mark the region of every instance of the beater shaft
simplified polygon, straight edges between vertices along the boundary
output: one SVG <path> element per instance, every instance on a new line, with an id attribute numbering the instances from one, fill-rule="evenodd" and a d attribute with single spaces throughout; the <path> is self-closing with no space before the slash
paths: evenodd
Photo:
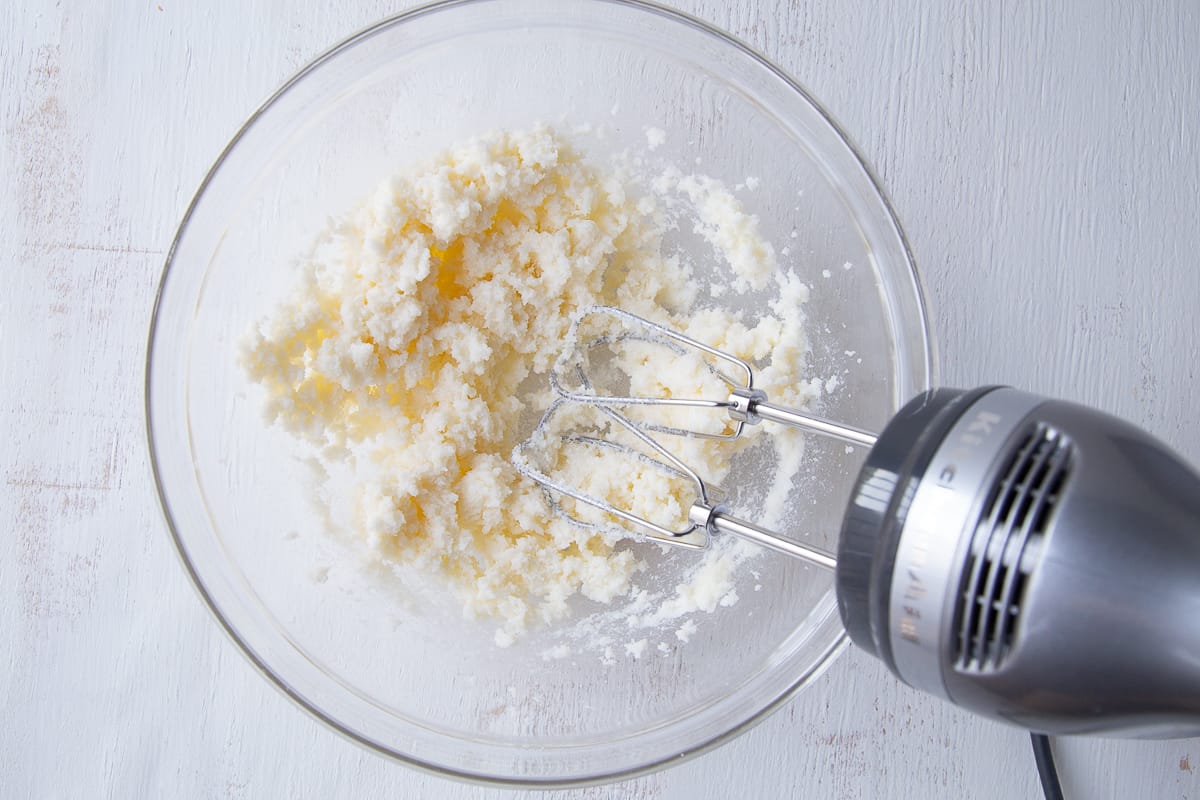
<path id="1" fill-rule="evenodd" d="M 736 388 L 730 394 L 730 415 L 736 419 L 752 424 L 766 420 L 810 431 L 856 445 L 872 447 L 878 438 L 875 433 L 843 424 L 795 409 L 767 402 L 765 393 L 759 390 Z"/>
<path id="2" fill-rule="evenodd" d="M 711 534 L 718 532 L 731 534 L 788 555 L 831 570 L 836 568 L 836 560 L 832 555 L 784 538 L 780 534 L 725 513 L 718 508 L 698 502 L 692 506 L 689 516 L 691 521 Z"/>

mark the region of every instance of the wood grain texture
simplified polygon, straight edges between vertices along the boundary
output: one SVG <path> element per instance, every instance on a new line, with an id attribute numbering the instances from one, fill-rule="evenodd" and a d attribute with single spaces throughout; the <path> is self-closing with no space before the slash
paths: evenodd
<path id="1" fill-rule="evenodd" d="M 144 446 L 141 405 L 144 340 L 156 281 L 178 220 L 209 165 L 244 118 L 293 71 L 337 39 L 407 4 L 321 0 L 190 3 L 105 1 L 82 6 L 7 3 L 0 10 L 0 241 L 6 260 L 0 279 L 0 366 L 3 370 L 0 506 L 7 522 L 0 544 L 0 695 L 8 722 L 0 730 L 0 769 L 6 797 L 504 797 L 623 798 L 768 797 L 1033 797 L 1038 792 L 1026 736 L 912 692 L 866 656 L 850 651 L 815 685 L 747 735 L 686 765 L 624 784 L 545 794 L 480 789 L 426 776 L 366 753 L 329 732 L 269 687 L 221 634 L 184 578 L 158 512 Z M 1005 382 L 1098 405 L 1142 424 L 1200 462 L 1200 431 L 1190 404 L 1200 391 L 1197 367 L 1200 229 L 1200 7 L 1193 3 L 990 4 L 881 2 L 869 10 L 843 0 L 679 0 L 674 4 L 733 32 L 777 60 L 828 106 L 874 165 L 905 226 L 932 301 L 944 383 Z M 1200 798 L 1200 743 L 1072 740 L 1059 743 L 1060 767 L 1069 798 Z"/>

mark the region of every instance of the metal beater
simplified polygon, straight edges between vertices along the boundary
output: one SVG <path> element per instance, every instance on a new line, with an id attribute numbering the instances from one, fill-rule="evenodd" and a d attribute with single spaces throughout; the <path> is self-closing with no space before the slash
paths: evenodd
<path id="1" fill-rule="evenodd" d="M 768 402 L 746 362 L 660 325 L 615 308 L 593 307 L 577 317 L 550 382 L 561 397 L 548 412 L 538 433 L 513 451 L 513 464 L 553 495 L 572 498 L 629 522 L 655 540 L 702 548 L 711 534 L 730 533 L 834 571 L 841 619 L 853 642 L 879 658 L 903 681 L 971 710 L 1036 731 L 1059 734 L 1092 733 L 1143 738 L 1200 737 L 1200 475 L 1157 440 L 1126 422 L 1086 407 L 1002 387 L 927 390 L 904 406 L 878 435 Z M 709 438 L 736 438 L 747 425 L 766 419 L 870 448 L 844 513 L 836 558 L 726 513 L 701 478 L 650 433 L 689 433 L 676 427 L 631 420 L 617 408 L 676 405 L 728 414 L 731 430 L 691 432 Z M 563 484 L 539 466 L 535 453 L 546 444 L 548 423 L 568 404 L 597 406 L 606 428 L 565 434 L 576 444 L 634 450 L 609 438 L 617 430 L 641 451 L 636 455 L 695 485 L 696 497 L 683 527 L 662 525 Z M 713 374 L 730 389 L 727 398 L 660 398 L 598 394 L 586 371 L 592 352 L 627 339 L 659 343 L 677 353 L 695 350 L 714 359 Z M 581 341 L 580 324 L 597 317 L 608 322 L 601 335 Z"/>

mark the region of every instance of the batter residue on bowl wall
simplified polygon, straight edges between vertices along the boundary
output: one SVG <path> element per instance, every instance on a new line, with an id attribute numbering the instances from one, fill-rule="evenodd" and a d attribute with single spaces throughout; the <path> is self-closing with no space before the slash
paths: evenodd
<path id="1" fill-rule="evenodd" d="M 550 403 L 543 376 L 558 356 L 574 311 L 595 304 L 614 305 L 674 327 L 756 363 L 761 385 L 783 404 L 805 406 L 814 391 L 800 376 L 807 348 L 800 311 L 808 290 L 794 275 L 776 269 L 774 252 L 736 198 L 714 179 L 667 170 L 643 182 L 629 170 L 595 165 L 563 134 L 541 125 L 522 132 L 499 132 L 466 142 L 387 181 L 362 206 L 332 226 L 304 260 L 292 297 L 255 325 L 240 353 L 248 376 L 265 389 L 265 416 L 314 448 L 321 464 L 353 474 L 352 512 L 341 523 L 402 581 L 407 574 L 433 575 L 459 598 L 465 615 L 495 621 L 497 644 L 508 644 L 531 628 L 570 618 L 572 597 L 580 595 L 600 605 L 623 601 L 625 623 L 659 624 L 736 600 L 733 571 L 744 550 L 713 549 L 672 592 L 649 594 L 638 585 L 646 545 L 629 546 L 616 531 L 583 529 L 553 514 L 541 489 L 518 475 L 507 460 L 515 444 L 529 434 L 528 419 Z M 691 211 L 695 229 L 727 265 L 728 282 L 702 297 L 687 259 L 664 251 L 663 237 L 683 209 Z M 679 440 L 678 454 L 708 480 L 720 482 L 728 468 L 729 452 L 699 441 Z M 714 304 L 714 298 L 760 289 L 772 281 L 775 300 L 755 320 Z M 798 437 L 785 432 L 772 435 L 782 473 L 796 469 L 800 449 Z M 627 481 L 635 495 L 644 483 L 635 474 Z M 627 652 L 638 658 L 644 649 L 635 643 Z"/>

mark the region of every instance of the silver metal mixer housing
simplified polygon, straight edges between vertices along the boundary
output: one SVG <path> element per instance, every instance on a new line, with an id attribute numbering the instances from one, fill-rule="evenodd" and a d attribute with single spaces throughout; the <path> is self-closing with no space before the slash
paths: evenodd
<path id="1" fill-rule="evenodd" d="M 868 457 L 851 496 L 839 544 L 837 579 L 839 610 L 853 641 L 882 659 L 900 679 L 958 705 L 1036 731 L 1058 734 L 1092 733 L 1143 738 L 1200 736 L 1200 476 L 1166 447 L 1130 424 L 1089 408 L 1005 388 L 986 387 L 968 392 L 938 388 L 915 399 L 890 422 Z"/>

